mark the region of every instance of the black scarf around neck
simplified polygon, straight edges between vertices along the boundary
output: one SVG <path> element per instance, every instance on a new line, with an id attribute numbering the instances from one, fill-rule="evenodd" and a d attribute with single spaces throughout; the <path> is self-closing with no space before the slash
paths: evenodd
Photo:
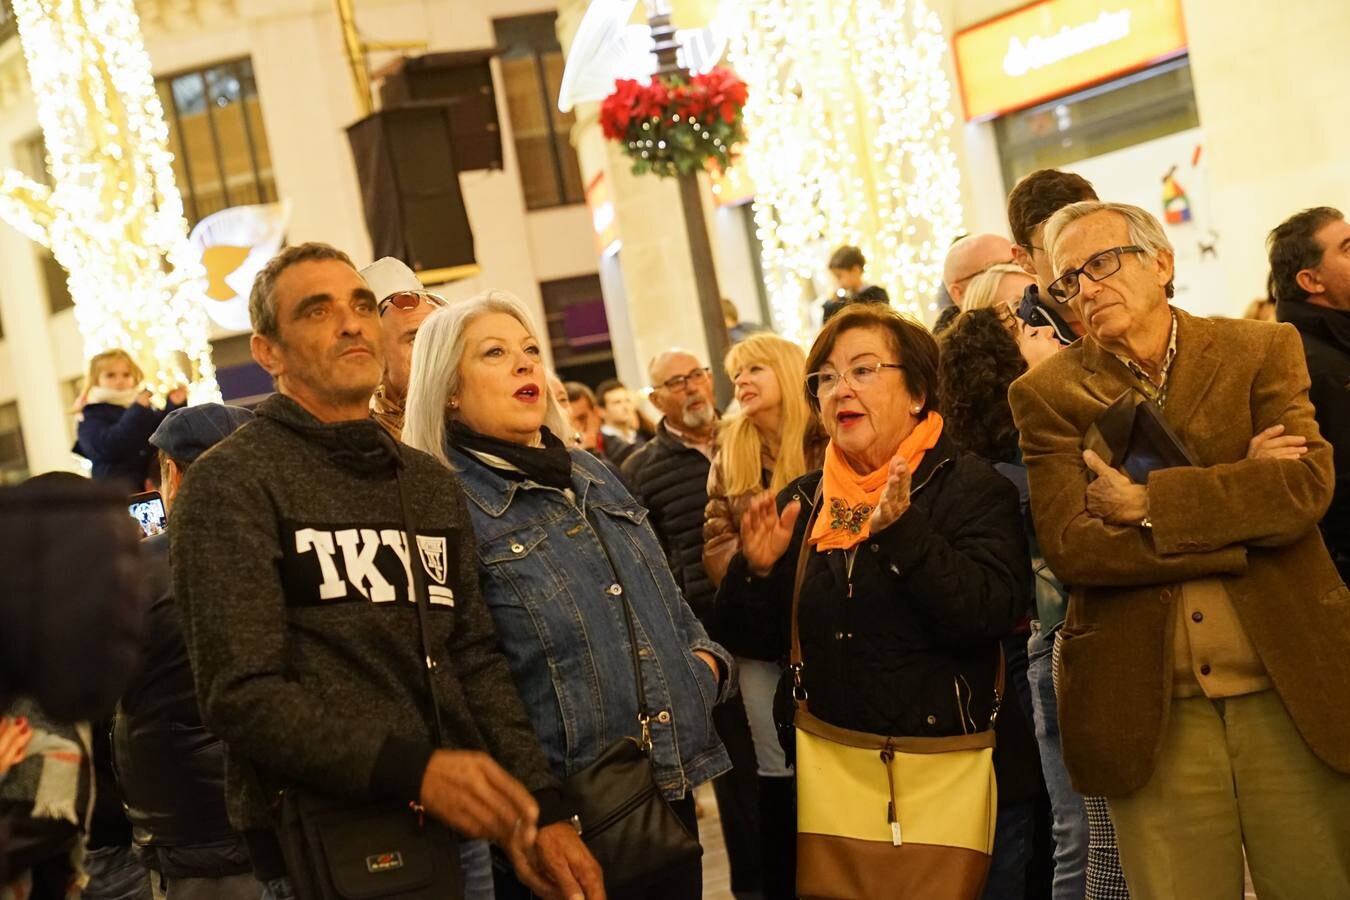
<path id="1" fill-rule="evenodd" d="M 447 438 L 451 445 L 471 455 L 481 463 L 509 477 L 525 476 L 543 485 L 564 490 L 572 489 L 572 461 L 565 444 L 545 427 L 541 428 L 541 446 L 536 447 L 523 445 L 484 435 L 457 421 L 451 421 L 447 427 Z M 518 472 L 502 468 L 483 458 L 483 454 L 503 460 Z"/>

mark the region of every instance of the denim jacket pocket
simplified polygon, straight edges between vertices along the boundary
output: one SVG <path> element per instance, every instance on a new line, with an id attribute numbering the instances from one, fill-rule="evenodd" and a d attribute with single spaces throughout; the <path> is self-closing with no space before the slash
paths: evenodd
<path id="1" fill-rule="evenodd" d="M 513 560 L 524 559 L 547 538 L 547 532 L 542 526 L 529 525 L 489 540 L 481 541 L 478 548 L 480 559 L 485 565 L 494 565 Z"/>
<path id="2" fill-rule="evenodd" d="M 640 525 L 646 521 L 648 514 L 648 510 L 630 498 L 627 503 L 617 500 L 607 498 L 592 504 L 594 508 L 609 515 L 623 518 L 636 525 Z"/>

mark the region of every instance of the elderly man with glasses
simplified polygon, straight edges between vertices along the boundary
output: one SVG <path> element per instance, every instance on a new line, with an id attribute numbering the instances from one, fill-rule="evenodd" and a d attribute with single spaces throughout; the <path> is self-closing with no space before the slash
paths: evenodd
<path id="1" fill-rule="evenodd" d="M 415 273 L 401 261 L 392 257 L 383 257 L 360 271 L 377 298 L 385 365 L 383 378 L 371 401 L 374 418 L 397 440 L 401 435 L 409 380 L 414 339 L 423 321 L 437 309 L 447 305 L 443 297 L 425 290 Z"/>
<path id="2" fill-rule="evenodd" d="M 1228 900 L 1243 895 L 1244 850 L 1258 896 L 1350 897 L 1350 618 L 1350 599 L 1316 528 L 1333 494 L 1332 450 L 1320 435 L 1309 398 L 1309 376 L 1296 330 L 1258 322 L 1197 318 L 1171 306 L 1174 253 L 1156 218 L 1135 206 L 1085 201 L 1064 207 L 1047 222 L 1044 241 L 1056 275 L 1046 291 L 1053 302 L 1070 304 L 1086 327 L 1086 337 L 1023 376 L 1009 394 L 1028 470 L 1035 527 L 1047 561 L 1072 592 L 1060 643 L 1059 718 L 1065 762 L 1078 791 L 1108 798 L 1126 880 L 1134 897 Z M 1084 436 L 1108 406 L 1129 393 L 1154 406 L 1195 464 L 1154 469 L 1137 484 L 1084 446 Z"/>
<path id="3" fill-rule="evenodd" d="M 718 419 L 710 371 L 694 354 L 680 348 L 659 353 L 650 363 L 649 374 L 653 388 L 650 400 L 663 415 L 656 436 L 630 455 L 621 466 L 631 492 L 650 512 L 651 523 L 662 543 L 672 571 L 689 606 L 713 635 L 717 630 L 713 615 L 715 590 L 703 566 L 703 528 L 710 468 Z M 713 781 L 731 870 L 732 893 L 740 897 L 760 890 L 757 764 L 744 706 L 739 693 L 714 709 L 714 724 L 732 760 L 734 770 Z"/>

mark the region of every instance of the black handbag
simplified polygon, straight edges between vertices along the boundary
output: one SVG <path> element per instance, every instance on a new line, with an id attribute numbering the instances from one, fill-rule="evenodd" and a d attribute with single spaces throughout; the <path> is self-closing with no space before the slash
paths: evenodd
<path id="1" fill-rule="evenodd" d="M 637 635 L 631 607 L 621 585 L 617 595 L 624 609 L 636 686 L 641 740 L 626 738 L 609 745 L 595 762 L 566 779 L 562 788 L 576 813 L 580 836 L 603 869 L 606 892 L 615 895 L 654 881 L 702 858 L 702 846 L 673 810 L 658 785 L 651 760 L 650 716 L 640 662 Z M 618 571 L 598 531 L 593 528 L 617 580 Z"/>
<path id="2" fill-rule="evenodd" d="M 463 880 L 459 862 L 457 836 L 446 826 L 427 817 L 416 804 L 360 803 L 332 797 L 307 788 L 291 786 L 280 790 L 280 810 L 277 835 L 297 900 L 371 900 L 378 897 L 399 900 L 451 900 L 463 897 Z M 444 745 L 441 718 L 431 671 L 433 656 L 429 645 L 427 615 L 429 604 L 425 574 L 415 549 L 416 533 L 403 480 L 397 479 L 409 549 L 408 562 L 412 573 L 426 685 L 432 708 L 433 735 L 437 748 Z"/>

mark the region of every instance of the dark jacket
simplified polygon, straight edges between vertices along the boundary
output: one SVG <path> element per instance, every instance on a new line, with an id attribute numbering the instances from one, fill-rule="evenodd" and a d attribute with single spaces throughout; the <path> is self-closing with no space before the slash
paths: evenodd
<path id="1" fill-rule="evenodd" d="M 225 745 L 202 724 L 186 647 L 172 590 L 167 533 L 147 539 L 143 544 L 150 598 L 141 668 L 128 687 L 114 721 L 113 742 L 114 761 L 135 843 L 153 852 L 161 848 L 200 848 L 199 852 L 172 854 L 156 867 L 173 877 L 218 877 L 249 872 L 249 862 L 240 837 L 229 824 L 225 802 Z"/>
<path id="2" fill-rule="evenodd" d="M 622 473 L 634 497 L 650 511 L 652 525 L 663 546 L 671 569 L 686 601 L 717 639 L 712 617 L 715 591 L 704 567 L 702 557 L 702 531 L 707 500 L 707 485 L 711 461 L 701 451 L 688 447 L 672 434 L 663 419 L 658 428 L 658 434 L 630 456 L 623 465 Z"/>
<path id="3" fill-rule="evenodd" d="M 145 480 L 150 473 L 154 450 L 148 440 L 168 412 L 178 407 L 171 404 L 163 411 L 133 403 L 126 407 L 110 403 L 89 403 L 82 409 L 82 418 L 77 429 L 77 440 L 73 450 L 91 461 L 94 479 L 122 481 L 134 492 L 144 491 Z"/>
<path id="4" fill-rule="evenodd" d="M 416 605 L 409 595 L 410 563 L 422 565 L 428 576 L 433 676 L 448 748 L 486 751 L 541 800 L 541 825 L 559 817 L 560 791 L 522 705 L 479 588 L 475 546 L 464 496 L 453 474 L 427 455 L 395 443 L 374 419 L 324 424 L 289 397 L 274 395 L 257 406 L 255 418 L 192 463 L 175 506 L 170 534 L 173 579 L 205 724 L 228 744 L 227 801 L 232 825 L 241 830 L 270 828 L 267 789 L 293 783 L 350 800 L 415 801 L 434 748 Z M 396 478 L 405 480 L 418 540 L 407 540 Z"/>
<path id="5" fill-rule="evenodd" d="M 876 285 L 868 285 L 855 294 L 842 296 L 836 295 L 826 300 L 823 307 L 823 315 L 822 322 L 826 322 L 849 304 L 854 303 L 878 303 L 889 304 L 889 296 L 884 289 Z"/>
<path id="6" fill-rule="evenodd" d="M 1011 633 L 1030 603 L 1032 579 L 1015 487 L 978 458 L 958 451 L 945 435 L 927 454 L 913 476 L 912 505 L 898 521 L 857 547 L 850 576 L 846 551 L 810 552 L 802 589 L 799 627 L 804 661 L 803 677 L 813 715 L 839 727 L 894 736 L 950 737 L 987 727 L 992 707 L 1000 639 Z M 795 499 L 803 502 L 790 548 L 765 579 L 753 577 L 742 554 L 733 559 L 717 598 L 725 605 L 723 628 L 744 638 L 769 636 L 777 646 L 759 648 L 762 655 L 787 656 L 794 576 L 821 471 L 800 478 L 779 495 L 780 508 Z M 1001 803 L 1029 799 L 1038 786 L 1038 763 L 1032 738 L 1009 682 L 998 726 L 997 768 Z"/>
<path id="7" fill-rule="evenodd" d="M 482 589 L 518 687 L 555 774 L 563 779 L 590 765 L 616 740 L 639 737 L 637 691 L 624 606 L 612 591 L 617 584 L 633 613 L 651 722 L 652 760 L 658 782 L 670 800 L 730 769 L 729 760 L 712 725 L 711 710 L 736 681 L 724 677 L 720 687 L 708 666 L 693 654 L 697 649 L 714 654 L 729 677 L 735 670 L 733 658 L 713 641 L 680 595 L 644 511 L 612 472 L 586 451 L 572 450 L 571 493 L 491 468 L 473 454 L 452 447 L 447 449 L 471 505 Z"/>
<path id="8" fill-rule="evenodd" d="M 1057 339 L 1061 345 L 1068 346 L 1077 340 L 1078 336 L 1062 315 L 1054 301 L 1041 298 L 1037 285 L 1033 283 L 1026 287 L 1016 315 L 1033 327 L 1049 325 L 1053 328 Z"/>
<path id="9" fill-rule="evenodd" d="M 1311 381 L 1310 396 L 1320 431 L 1333 448 L 1336 482 L 1332 504 L 1320 524 L 1324 540 L 1343 579 L 1350 580 L 1350 312 L 1335 310 L 1309 303 L 1280 301 L 1276 307 L 1276 320 L 1293 324 L 1300 333 Z"/>

